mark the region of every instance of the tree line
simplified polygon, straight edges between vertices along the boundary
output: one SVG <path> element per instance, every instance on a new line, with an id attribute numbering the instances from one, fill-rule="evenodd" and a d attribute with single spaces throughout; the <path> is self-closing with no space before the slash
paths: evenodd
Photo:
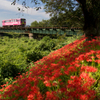
<path id="1" fill-rule="evenodd" d="M 31 23 L 31 27 L 69 27 L 67 28 L 76 27 L 83 27 L 84 23 L 83 23 L 83 16 L 81 16 L 81 18 L 82 20 L 78 21 L 77 19 L 69 19 L 68 17 L 67 18 L 65 14 L 61 14 L 61 15 L 58 16 L 60 17 L 54 16 L 47 20 L 42 19 L 42 21 L 39 21 L 39 22 L 35 20 L 35 21 Z M 75 14 L 73 12 L 69 15 L 68 16 L 71 17 L 73 15 L 71 14 Z M 76 15 L 74 15 L 74 16 L 75 16 Z M 79 16 L 80 16 L 80 15 L 79 14 Z"/>

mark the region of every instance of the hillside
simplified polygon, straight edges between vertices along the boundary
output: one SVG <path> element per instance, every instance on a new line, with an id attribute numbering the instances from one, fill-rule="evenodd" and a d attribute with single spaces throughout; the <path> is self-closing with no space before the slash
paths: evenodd
<path id="1" fill-rule="evenodd" d="M 34 66 L 31 66 L 30 70 L 16 78 L 16 81 L 9 85 L 6 84 L 1 86 L 3 87 L 0 89 L 1 93 L 0 98 L 2 100 L 4 99 L 9 100 L 100 100 L 100 69 L 100 37 L 95 40 L 89 41 L 85 41 L 85 37 L 83 36 L 81 39 L 77 40 L 74 41 L 74 42 L 67 45 L 53 52 L 39 60 L 34 63 Z"/>

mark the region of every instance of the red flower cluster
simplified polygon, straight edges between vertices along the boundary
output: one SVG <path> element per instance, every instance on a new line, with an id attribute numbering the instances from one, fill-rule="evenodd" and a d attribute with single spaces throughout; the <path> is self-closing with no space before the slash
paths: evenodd
<path id="1" fill-rule="evenodd" d="M 100 42 L 97 40 L 90 41 L 84 42 L 85 38 L 84 36 L 82 39 L 74 41 L 74 42 L 68 45 L 64 46 L 64 47 L 53 52 L 51 54 L 36 62 L 35 61 L 35 66 L 30 69 L 30 71 L 25 74 L 19 76 L 13 84 L 6 86 L 2 86 L 2 89 L 0 89 L 1 94 L 0 95 L 0 100 L 45 100 L 90 100 L 94 100 L 96 96 L 96 91 L 93 90 L 92 87 L 96 80 L 91 77 L 89 73 L 93 73 L 97 72 L 97 69 L 95 65 L 94 67 L 94 63 L 100 64 L 100 50 L 98 50 L 97 46 L 99 45 L 100 47 Z M 88 62 L 92 63 L 90 64 L 92 65 L 88 65 Z"/>

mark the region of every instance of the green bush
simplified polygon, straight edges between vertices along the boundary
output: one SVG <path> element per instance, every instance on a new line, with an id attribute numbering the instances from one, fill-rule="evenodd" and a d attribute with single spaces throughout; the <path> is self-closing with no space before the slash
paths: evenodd
<path id="1" fill-rule="evenodd" d="M 34 61 L 34 62 L 40 59 L 42 59 L 43 56 L 41 52 L 37 50 L 38 51 L 34 51 L 30 52 L 26 55 L 27 57 L 27 62 L 31 62 Z"/>

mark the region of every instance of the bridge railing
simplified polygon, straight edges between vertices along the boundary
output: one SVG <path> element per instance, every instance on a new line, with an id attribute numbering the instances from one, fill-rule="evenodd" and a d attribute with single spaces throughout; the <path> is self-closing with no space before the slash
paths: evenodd
<path id="1" fill-rule="evenodd" d="M 40 34 L 56 34 L 63 35 L 61 34 L 72 35 L 82 35 L 85 33 L 83 33 L 81 28 L 72 28 L 68 29 L 68 27 L 18 27 L 20 28 L 16 27 L 18 28 L 14 27 L 16 28 L 11 27 L 7 27 L 3 28 L 4 27 L 0 28 L 0 32 L 13 32 L 24 33 L 29 34 L 27 33 Z"/>

